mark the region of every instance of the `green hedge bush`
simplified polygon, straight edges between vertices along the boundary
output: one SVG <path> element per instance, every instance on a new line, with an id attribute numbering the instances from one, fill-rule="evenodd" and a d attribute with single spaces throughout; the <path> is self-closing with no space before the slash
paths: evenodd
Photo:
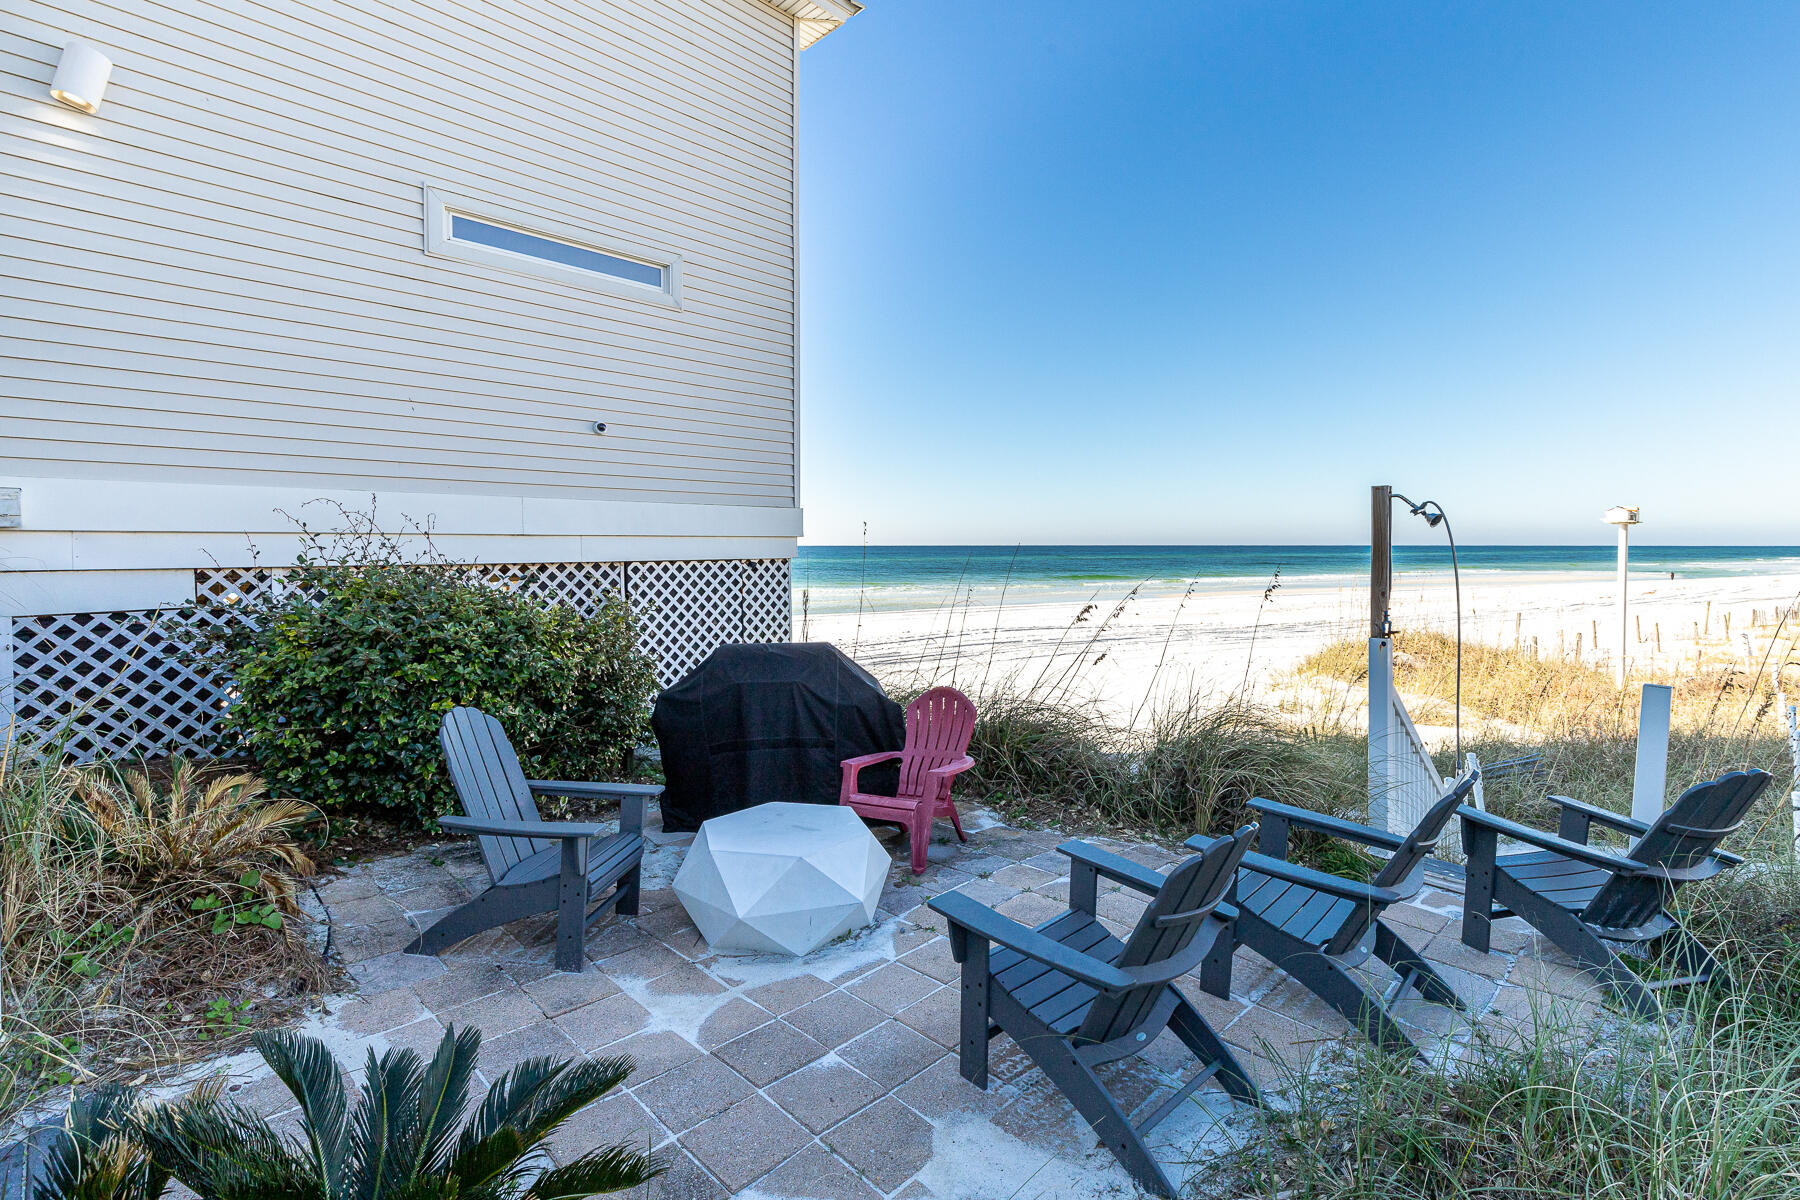
<path id="1" fill-rule="evenodd" d="M 470 579 L 467 567 L 441 561 L 401 562 L 399 543 L 367 532 L 348 546 L 311 539 L 283 587 L 216 625 L 198 654 L 232 678 L 234 695 L 222 723 L 223 751 L 251 756 L 274 790 L 330 809 L 368 803 L 406 810 L 425 823 L 455 807 L 437 738 L 441 715 L 456 705 L 474 705 L 500 719 L 532 777 L 598 779 L 628 774 L 632 752 L 648 734 L 649 702 L 656 690 L 654 662 L 637 649 L 637 626 L 622 602 L 609 601 L 591 618 Z"/>

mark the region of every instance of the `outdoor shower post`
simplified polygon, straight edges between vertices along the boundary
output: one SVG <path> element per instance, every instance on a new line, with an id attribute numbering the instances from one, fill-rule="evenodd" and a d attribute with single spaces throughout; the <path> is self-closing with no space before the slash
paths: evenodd
<path id="1" fill-rule="evenodd" d="M 1372 486 L 1370 589 L 1370 628 L 1368 646 L 1368 720 L 1367 762 L 1369 777 L 1369 824 L 1385 829 L 1388 825 L 1389 778 L 1390 774 L 1389 747 L 1392 706 L 1389 696 L 1392 686 L 1392 659 L 1388 616 L 1391 603 L 1391 519 L 1392 485 L 1376 485 Z"/>
<path id="2" fill-rule="evenodd" d="M 1388 618 L 1391 599 L 1391 557 L 1392 485 L 1373 485 L 1372 489 L 1371 532 L 1371 589 L 1370 638 L 1385 638 L 1389 635 Z"/>

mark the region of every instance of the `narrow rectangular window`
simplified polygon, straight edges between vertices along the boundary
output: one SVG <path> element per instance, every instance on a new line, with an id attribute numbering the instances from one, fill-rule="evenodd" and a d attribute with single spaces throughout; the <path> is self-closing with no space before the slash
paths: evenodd
<path id="1" fill-rule="evenodd" d="M 429 253 L 633 297 L 679 306 L 679 256 L 628 248 L 601 238 L 589 239 L 567 230 L 533 229 L 429 187 L 425 189 L 426 248 Z"/>
<path id="2" fill-rule="evenodd" d="M 451 237 L 458 240 L 532 258 L 573 267 L 643 284 L 661 290 L 665 287 L 666 268 L 626 258 L 599 250 L 452 213 L 451 218 Z"/>

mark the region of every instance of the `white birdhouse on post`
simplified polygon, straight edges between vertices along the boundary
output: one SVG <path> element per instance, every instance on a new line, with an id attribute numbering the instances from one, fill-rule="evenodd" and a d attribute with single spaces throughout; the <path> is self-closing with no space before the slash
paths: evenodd
<path id="1" fill-rule="evenodd" d="M 1627 588 L 1629 533 L 1630 527 L 1641 522 L 1639 507 L 1633 506 L 1614 506 L 1606 511 L 1602 520 L 1618 528 L 1617 570 L 1619 593 L 1619 654 L 1616 667 L 1616 682 L 1622 689 L 1626 684 L 1629 647 L 1628 630 L 1628 592 Z"/>

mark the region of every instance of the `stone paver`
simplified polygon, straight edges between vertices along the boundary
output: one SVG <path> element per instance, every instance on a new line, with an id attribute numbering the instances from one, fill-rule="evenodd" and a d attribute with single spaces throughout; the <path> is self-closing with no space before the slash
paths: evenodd
<path id="1" fill-rule="evenodd" d="M 360 958 L 352 958 L 347 951 L 342 951 L 349 973 L 364 994 L 374 994 L 414 984 L 446 973 L 447 969 L 443 962 L 422 956 L 405 954 L 396 949 Z M 398 940 L 403 946 L 414 934 L 408 926 L 404 937 Z M 350 939 L 337 939 L 340 946 Z"/>
<path id="2" fill-rule="evenodd" d="M 618 993 L 620 989 L 609 977 L 597 971 L 570 973 L 552 971 L 523 984 L 523 989 L 539 1006 L 546 1017 L 555 1017 Z"/>
<path id="3" fill-rule="evenodd" d="M 747 999 L 733 996 L 706 1018 L 695 1039 L 697 1046 L 709 1052 L 715 1052 L 720 1046 L 773 1021 L 774 1014 Z"/>
<path id="4" fill-rule="evenodd" d="M 750 1094 L 752 1089 L 745 1080 L 715 1058 L 698 1057 L 683 1065 L 664 1073 L 635 1089 L 634 1094 L 666 1126 L 678 1134 L 717 1114 Z"/>
<path id="5" fill-rule="evenodd" d="M 722 1046 L 712 1053 L 758 1087 L 764 1087 L 814 1061 L 826 1054 L 826 1048 L 785 1022 L 772 1021 Z"/>
<path id="6" fill-rule="evenodd" d="M 832 990 L 832 985 L 809 972 L 748 989 L 744 994 L 746 998 L 777 1015 L 782 1015 Z"/>
<path id="7" fill-rule="evenodd" d="M 670 1133 L 634 1096 L 622 1093 L 615 1093 L 579 1112 L 549 1139 L 548 1150 L 559 1162 L 566 1162 L 599 1147 L 622 1145 L 647 1152 L 668 1139 Z"/>
<path id="8" fill-rule="evenodd" d="M 809 1132 L 761 1095 L 751 1095 L 690 1131 L 682 1144 L 727 1187 L 735 1192 L 783 1162 L 812 1141 Z"/>
<path id="9" fill-rule="evenodd" d="M 634 1062 L 633 1085 L 642 1084 L 674 1069 L 690 1063 L 701 1057 L 702 1052 L 678 1034 L 665 1030 L 638 1034 L 606 1045 L 591 1053 L 597 1058 L 628 1057 Z"/>
<path id="10" fill-rule="evenodd" d="M 540 916 L 474 937 L 434 959 L 399 953 L 435 912 L 468 896 L 486 877 L 473 845 L 440 846 L 358 867 L 320 887 L 333 916 L 333 945 L 357 987 L 315 1023 L 359 1067 L 364 1048 L 408 1047 L 429 1055 L 449 1024 L 483 1031 L 482 1086 L 528 1056 L 630 1056 L 636 1068 L 621 1089 L 577 1116 L 548 1145 L 558 1162 L 612 1143 L 657 1150 L 672 1164 L 668 1174 L 631 1194 L 642 1200 L 712 1200 L 742 1193 L 768 1200 L 913 1200 L 953 1194 L 1126 1197 L 1138 1195 L 1079 1115 L 1008 1037 L 993 1039 L 986 1092 L 962 1080 L 955 1049 L 960 1036 L 960 974 L 928 897 L 956 888 L 1031 926 L 1065 912 L 1069 884 L 1059 831 L 1010 829 L 970 810 L 968 845 L 940 835 L 923 876 L 911 876 L 904 839 L 884 838 L 895 859 L 876 926 L 799 960 L 721 957 L 710 951 L 667 886 L 647 886 L 637 918 L 606 918 L 588 933 L 583 973 L 554 972 L 554 917 Z M 1516 921 L 1496 922 L 1493 955 L 1479 955 L 1460 944 L 1459 896 L 1436 887 L 1388 916 L 1471 1006 L 1467 1015 L 1408 997 L 1395 1013 L 1434 1054 L 1595 1018 L 1593 981 Z M 1245 949 L 1235 958 L 1230 999 L 1208 996 L 1191 976 L 1177 983 L 1263 1086 L 1278 1087 L 1353 1032 L 1339 1016 L 1273 966 Z M 1193 1067 L 1185 1047 L 1167 1035 L 1140 1057 L 1100 1069 L 1126 1107 L 1174 1087 Z M 1228 1101 L 1208 1088 L 1158 1132 L 1170 1153 L 1213 1143 Z M 271 1115 L 292 1110 L 292 1098 L 267 1073 L 234 1083 L 233 1097 Z M 667 882 L 691 837 L 662 835 L 652 824 L 645 882 Z M 1109 928 L 1125 933 L 1144 908 L 1143 896 L 1103 884 L 1098 907 Z M 1166 847 L 1103 840 L 1109 849 L 1160 869 L 1177 859 Z M 1362 973 L 1378 989 L 1393 981 L 1392 972 L 1372 963 Z"/>
<path id="11" fill-rule="evenodd" d="M 942 986 L 921 1000 L 898 1013 L 897 1020 L 948 1049 L 955 1049 L 960 1041 L 960 987 Z"/>
<path id="12" fill-rule="evenodd" d="M 836 1048 L 881 1023 L 883 1018 L 880 1011 L 846 992 L 835 991 L 785 1014 L 787 1021 L 828 1048 Z"/>
<path id="13" fill-rule="evenodd" d="M 823 1140 L 877 1187 L 885 1191 L 895 1190 L 915 1174 L 930 1156 L 933 1126 L 897 1100 L 888 1097 L 828 1131 Z"/>
<path id="14" fill-rule="evenodd" d="M 979 1113 L 990 1116 L 1006 1106 L 1018 1094 L 1015 1086 L 991 1078 L 987 1090 L 977 1089 L 961 1077 L 958 1059 L 954 1055 L 943 1057 L 892 1092 L 896 1098 L 929 1121 L 939 1121 L 956 1114 Z"/>
<path id="15" fill-rule="evenodd" d="M 592 1051 L 645 1029 L 650 1020 L 649 1011 L 628 996 L 617 994 L 558 1016 L 554 1021 L 583 1051 Z"/>
<path id="16" fill-rule="evenodd" d="M 834 1055 L 794 1072 L 765 1089 L 770 1098 L 814 1133 L 819 1133 L 872 1103 L 887 1090 Z"/>
<path id="17" fill-rule="evenodd" d="M 859 999 L 886 1014 L 891 1016 L 922 999 L 940 986 L 938 981 L 907 966 L 897 962 L 883 966 L 859 979 L 846 989 Z"/>
<path id="18" fill-rule="evenodd" d="M 413 990 L 422 1003 L 438 1013 L 458 1005 L 502 992 L 515 992 L 515 980 L 497 963 L 477 963 L 454 968 L 435 978 L 415 984 Z"/>
<path id="19" fill-rule="evenodd" d="M 946 1053 L 944 1048 L 911 1028 L 890 1020 L 839 1048 L 839 1056 L 884 1087 L 893 1088 L 913 1077 Z"/>
<path id="20" fill-rule="evenodd" d="M 782 1165 L 761 1179 L 755 1190 L 766 1195 L 783 1197 L 787 1200 L 880 1200 L 881 1195 L 845 1163 L 820 1146 L 808 1145 Z"/>
<path id="21" fill-rule="evenodd" d="M 447 1026 L 453 1025 L 458 1028 L 474 1027 L 480 1030 L 484 1039 L 490 1040 L 524 1027 L 544 1020 L 542 1012 L 530 998 L 519 990 L 497 992 L 465 1003 L 434 1011 Z"/>
<path id="22" fill-rule="evenodd" d="M 445 1032 L 443 1025 L 434 1017 L 429 1016 L 395 1030 L 387 1031 L 382 1038 L 391 1049 L 412 1049 L 428 1062 L 440 1044 Z"/>
<path id="23" fill-rule="evenodd" d="M 555 1024 L 541 1022 L 492 1039 L 484 1039 L 480 1056 L 480 1068 L 491 1080 L 525 1060 L 534 1057 L 572 1058 L 579 1055 L 579 1049 Z"/>
<path id="24" fill-rule="evenodd" d="M 425 1013 L 424 1006 L 415 992 L 408 988 L 396 988 L 387 991 L 360 996 L 336 1011 L 335 1016 L 342 1027 L 356 1033 L 371 1034 L 397 1028 L 411 1023 Z"/>

